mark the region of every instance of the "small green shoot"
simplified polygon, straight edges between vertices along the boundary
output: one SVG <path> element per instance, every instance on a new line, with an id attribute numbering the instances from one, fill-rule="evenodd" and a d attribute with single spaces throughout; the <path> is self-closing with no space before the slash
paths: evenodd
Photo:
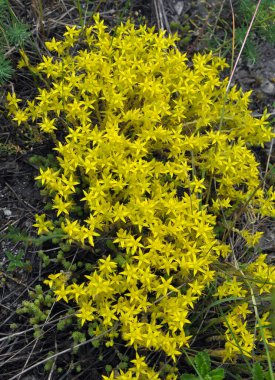
<path id="1" fill-rule="evenodd" d="M 30 41 L 31 33 L 27 24 L 21 22 L 16 16 L 10 5 L 9 1 L 5 0 L 0 0 L 0 85 L 2 85 L 9 80 L 10 80 L 14 72 L 11 61 L 13 61 L 6 56 L 10 55 L 11 48 L 15 48 L 22 47 Z"/>
<path id="2" fill-rule="evenodd" d="M 11 65 L 11 62 L 5 58 L 5 57 L 0 51 L 0 85 L 7 81 L 12 77 L 14 70 Z"/>
<path id="3" fill-rule="evenodd" d="M 8 264 L 7 271 L 9 272 L 13 272 L 18 269 L 22 269 L 26 267 L 26 265 L 29 265 L 24 261 L 24 257 L 25 253 L 22 251 L 20 251 L 16 254 L 12 253 L 11 251 L 7 251 L 6 254 L 6 256 L 9 262 Z"/>

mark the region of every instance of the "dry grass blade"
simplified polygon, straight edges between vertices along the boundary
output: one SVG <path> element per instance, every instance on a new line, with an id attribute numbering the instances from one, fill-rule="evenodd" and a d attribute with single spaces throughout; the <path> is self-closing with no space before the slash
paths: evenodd
<path id="1" fill-rule="evenodd" d="M 234 75 L 238 64 L 242 53 L 247 41 L 249 35 L 251 30 L 260 6 L 262 0 L 258 0 L 254 13 L 250 22 L 249 26 L 247 30 L 242 44 L 238 55 L 235 62 L 233 69 L 231 72 L 226 90 L 228 92 L 229 89 Z M 231 0 L 230 3 L 232 4 Z"/>
<path id="2" fill-rule="evenodd" d="M 81 347 L 93 341 L 98 340 L 103 336 L 104 336 L 114 329 L 112 328 L 102 334 L 87 340 L 87 341 L 80 343 L 72 347 L 70 347 L 64 350 L 42 360 L 32 365 L 31 366 L 20 371 L 20 373 L 10 378 L 9 380 L 14 380 L 26 373 L 39 366 L 42 364 L 43 364 L 64 354 L 72 351 L 77 348 Z"/>
<path id="3" fill-rule="evenodd" d="M 170 26 L 167 17 L 164 5 L 162 0 L 153 0 L 153 4 L 156 17 L 157 21 L 157 24 L 159 29 L 166 30 L 170 33 L 171 33 Z"/>

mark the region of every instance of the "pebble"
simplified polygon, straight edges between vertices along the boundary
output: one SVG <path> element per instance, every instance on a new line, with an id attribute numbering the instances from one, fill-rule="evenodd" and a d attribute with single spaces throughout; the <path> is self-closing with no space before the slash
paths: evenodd
<path id="1" fill-rule="evenodd" d="M 3 209 L 3 212 L 6 217 L 10 217 L 12 214 L 11 210 L 7 209 Z"/>
<path id="2" fill-rule="evenodd" d="M 275 85 L 271 82 L 269 80 L 265 80 L 261 85 L 261 89 L 265 94 L 270 95 L 275 95 Z"/>

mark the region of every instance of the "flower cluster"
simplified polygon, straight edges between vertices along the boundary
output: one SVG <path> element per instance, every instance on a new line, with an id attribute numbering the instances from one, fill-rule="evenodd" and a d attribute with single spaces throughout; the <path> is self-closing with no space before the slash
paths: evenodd
<path id="1" fill-rule="evenodd" d="M 251 358 L 253 350 L 256 346 L 256 341 L 263 341 L 263 338 L 270 347 L 270 348 L 275 347 L 275 342 L 272 341 L 271 323 L 268 321 L 269 313 L 265 313 L 254 328 L 248 328 L 248 320 L 247 316 L 253 312 L 249 310 L 248 303 L 245 302 L 237 306 L 227 315 L 224 325 L 226 327 L 225 336 L 226 340 L 225 347 L 225 353 L 223 361 L 235 359 L 239 353 Z M 260 325 L 262 329 L 262 335 L 261 332 Z"/>
<path id="2" fill-rule="evenodd" d="M 164 32 L 155 33 L 153 29 L 141 26 L 137 29 L 129 22 L 119 26 L 110 34 L 99 17 L 95 16 L 93 25 L 82 29 L 67 27 L 63 41 L 50 40 L 46 45 L 52 55 L 44 57 L 35 70 L 46 77 L 50 86 L 40 89 L 36 97 L 23 110 L 19 106 L 20 100 L 10 93 L 7 99 L 9 111 L 19 126 L 26 124 L 34 125 L 53 138 L 59 168 L 41 168 L 37 179 L 45 188 L 52 201 L 52 207 L 68 242 L 92 248 L 104 240 L 112 242 L 114 249 L 105 247 L 104 255 L 85 278 L 74 277 L 73 281 L 60 273 L 50 276 L 46 282 L 53 290 L 59 300 L 75 303 L 78 308 L 77 315 L 82 325 L 88 323 L 94 326 L 93 334 L 97 336 L 106 331 L 109 346 L 119 336 L 137 350 L 141 347 L 162 351 L 175 360 L 182 347 L 189 345 L 190 337 L 186 331 L 195 304 L 204 294 L 217 275 L 212 265 L 229 254 L 230 248 L 216 238 L 214 231 L 216 220 L 221 214 L 221 210 L 234 211 L 249 203 L 257 213 L 270 216 L 273 212 L 274 193 L 261 189 L 257 163 L 249 145 L 262 145 L 273 137 L 265 114 L 259 119 L 253 118 L 248 108 L 249 94 L 233 88 L 226 93 L 227 79 L 220 79 L 220 71 L 228 66 L 225 61 L 210 54 L 196 54 L 191 62 L 175 48 L 176 37 L 164 37 Z M 55 227 L 43 214 L 36 217 L 36 225 L 39 234 L 47 233 Z M 235 278 L 231 285 L 224 285 L 217 295 L 234 294 L 239 285 Z M 145 362 L 138 357 L 132 373 L 150 374 Z M 247 293 L 239 287 L 237 296 L 243 297 Z M 250 272 L 256 273 L 258 268 L 251 263 Z M 264 263 L 258 277 L 263 276 Z"/>
<path id="3" fill-rule="evenodd" d="M 137 358 L 131 361 L 134 365 L 134 366 L 124 373 L 121 369 L 120 371 L 120 375 L 115 375 L 114 371 L 113 370 L 110 376 L 103 376 L 103 380 L 115 380 L 113 379 L 120 380 L 141 379 L 145 379 L 160 380 L 160 379 L 159 375 L 155 371 L 148 367 L 144 357 L 140 357 L 137 352 L 136 357 Z M 169 379 L 171 380 L 175 380 L 177 378 L 175 377 L 171 377 L 170 375 Z"/>
<path id="4" fill-rule="evenodd" d="M 226 341 L 225 348 L 224 361 L 228 359 L 232 360 L 236 359 L 237 355 L 242 354 L 250 358 L 256 346 L 256 342 L 260 342 L 264 339 L 270 349 L 274 349 L 275 345 L 274 338 L 269 327 L 272 324 L 268 321 L 269 313 L 265 313 L 257 324 L 255 330 L 255 319 L 246 317 L 253 314 L 253 307 L 247 302 L 249 293 L 252 291 L 254 295 L 260 298 L 262 294 L 270 294 L 274 288 L 275 278 L 275 267 L 266 263 L 266 254 L 260 254 L 256 260 L 245 268 L 245 274 L 246 278 L 243 278 L 244 273 L 240 276 L 238 281 L 236 276 L 231 277 L 227 276 L 225 280 L 221 285 L 217 287 L 217 291 L 214 295 L 221 299 L 228 297 L 236 297 L 239 301 L 237 305 L 226 315 L 226 319 L 223 325 L 226 327 L 225 336 Z"/>
<path id="5" fill-rule="evenodd" d="M 271 293 L 274 288 L 275 278 L 275 266 L 267 264 L 266 261 L 266 254 L 261 254 L 257 259 L 257 260 L 250 264 L 247 269 L 248 275 L 250 275 L 254 280 L 254 284 L 256 288 L 260 295 L 266 293 Z"/>

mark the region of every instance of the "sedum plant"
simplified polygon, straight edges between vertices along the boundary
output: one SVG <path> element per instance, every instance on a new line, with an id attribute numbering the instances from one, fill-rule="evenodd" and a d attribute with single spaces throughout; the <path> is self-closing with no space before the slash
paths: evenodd
<path id="1" fill-rule="evenodd" d="M 36 179 L 42 185 L 51 205 L 52 213 L 50 218 L 46 214 L 36 215 L 35 225 L 40 235 L 51 233 L 57 228 L 62 231 L 66 243 L 83 247 L 89 256 L 97 252 L 103 252 L 90 272 L 53 272 L 45 282 L 51 289 L 58 299 L 77 307 L 76 316 L 83 328 L 87 325 L 92 336 L 106 336 L 106 346 L 112 346 L 119 338 L 137 351 L 131 369 L 115 378 L 161 378 L 159 373 L 146 365 L 146 355 L 139 356 L 140 349 L 161 350 L 175 361 L 183 348 L 189 347 L 192 337 L 190 333 L 195 308 L 201 303 L 213 283 L 221 283 L 213 297 L 235 300 L 223 323 L 225 345 L 223 351 L 225 359 L 235 359 L 240 353 L 250 357 L 253 350 L 263 337 L 259 336 L 259 328 L 242 322 L 253 309 L 249 303 L 248 286 L 244 275 L 249 275 L 255 297 L 270 292 L 275 278 L 274 267 L 268 267 L 263 254 L 247 267 L 235 270 L 237 278 L 229 280 L 229 276 L 218 270 L 218 264 L 233 255 L 230 245 L 215 234 L 215 227 L 226 217 L 230 226 L 225 223 L 224 232 L 230 234 L 237 216 L 244 215 L 247 208 L 257 216 L 274 216 L 272 189 L 262 189 L 258 165 L 250 147 L 270 141 L 273 135 L 265 114 L 260 118 L 253 118 L 248 108 L 250 95 L 234 87 L 227 91 L 228 79 L 221 79 L 221 71 L 227 67 L 225 60 L 209 54 L 194 56 L 191 62 L 176 47 L 176 38 L 143 26 L 136 29 L 129 21 L 109 33 L 97 14 L 92 26 L 81 28 L 67 26 L 63 41 L 53 39 L 45 44 L 50 52 L 34 70 L 46 78 L 49 86 L 38 89 L 38 95 L 23 108 L 15 93 L 7 95 L 7 103 L 10 114 L 19 127 L 31 126 L 52 139 L 57 160 L 53 166 L 42 168 Z M 239 227 L 236 231 L 254 246 L 260 237 L 252 228 L 244 231 Z M 261 326 L 265 326 L 265 339 L 269 347 L 273 346 L 268 328 L 268 315 L 264 314 Z M 111 379 L 115 376 L 113 372 L 104 379 Z M 168 378 L 178 378 L 175 373 Z"/>

